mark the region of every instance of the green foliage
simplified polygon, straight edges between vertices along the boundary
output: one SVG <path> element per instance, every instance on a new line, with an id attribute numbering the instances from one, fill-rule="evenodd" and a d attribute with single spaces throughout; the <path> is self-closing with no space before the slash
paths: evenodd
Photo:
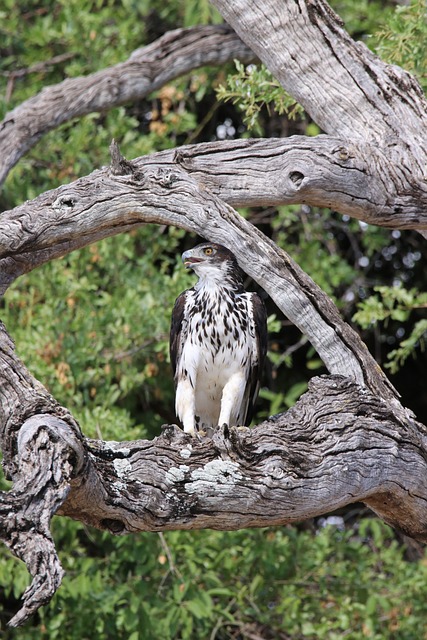
<path id="1" fill-rule="evenodd" d="M 54 538 L 67 574 L 55 598 L 18 634 L 4 628 L 29 580 L 25 567 L 0 548 L 1 638 L 138 640 L 210 638 L 218 640 L 254 638 L 420 640 L 425 616 L 427 559 L 408 564 L 390 529 L 377 520 L 366 520 L 347 532 L 314 526 L 312 531 L 290 528 L 233 532 L 171 532 L 162 537 L 149 533 L 115 539 L 59 517 L 54 522 Z M 1 316 L 16 342 L 17 351 L 34 375 L 75 415 L 88 437 L 121 440 L 157 436 L 161 423 L 174 421 L 172 381 L 167 351 L 170 312 L 176 295 L 195 281 L 182 267 L 178 255 L 196 241 L 180 231 L 147 226 L 138 231 L 111 238 L 45 266 L 17 280 L 1 304 Z M 300 115 L 299 109 L 264 68 L 239 66 L 227 85 L 225 70 L 201 69 L 158 90 L 146 100 L 64 124 L 47 135 L 20 162 L 9 177 L 0 198 L 3 210 L 109 162 L 108 147 L 114 136 L 128 159 L 184 143 L 215 138 L 216 126 L 229 116 L 238 131 L 240 119 L 232 104 L 246 112 L 250 129 L 266 136 L 269 113 Z M 0 117 L 48 85 L 126 60 L 132 51 L 172 28 L 222 20 L 205 0 L 154 4 L 149 0 L 60 0 L 4 0 L 0 13 Z M 412 329 L 412 319 L 425 299 L 417 293 L 426 278 L 414 257 L 396 264 L 396 256 L 419 247 L 416 235 L 398 238 L 385 229 L 375 229 L 316 208 L 294 206 L 244 212 L 291 255 L 336 302 L 348 319 L 376 282 L 385 286 L 358 313 L 366 313 L 368 338 L 373 322 L 394 333 L 396 322 L 406 327 L 408 337 L 395 349 L 392 361 L 402 366 L 415 344 L 422 346 L 426 320 L 418 319 Z M 286 319 L 276 317 L 269 301 L 269 366 L 261 396 L 260 417 L 285 410 L 306 389 L 308 378 L 322 366 L 312 349 Z M 387 58 L 421 74 L 425 23 L 413 7 L 391 7 L 379 1 L 338 0 L 335 5 L 350 32 L 365 40 L 382 20 L 390 32 L 379 42 Z M 218 104 L 210 86 L 220 83 L 226 104 Z M 317 136 L 318 125 L 309 123 L 304 133 Z M 396 274 L 406 286 L 393 293 Z M 60 63 L 53 59 L 65 52 L 71 55 Z M 401 58 L 394 58 L 393 45 L 393 37 Z M 45 63 L 43 70 L 33 71 L 37 63 Z"/>
<path id="2" fill-rule="evenodd" d="M 147 1 L 134 6 L 130 12 L 123 2 L 90 0 L 61 0 L 53 4 L 47 0 L 41 3 L 5 0 L 2 4 L 2 18 L 0 24 L 0 36 L 1 48 L 4 53 L 1 64 L 3 70 L 29 69 L 37 62 L 47 61 L 67 50 L 72 56 L 58 67 L 54 65 L 48 65 L 45 71 L 37 72 L 35 76 L 35 88 L 19 81 L 15 89 L 19 94 L 19 101 L 33 94 L 41 80 L 50 83 L 57 81 L 59 69 L 64 69 L 69 77 L 77 76 L 97 70 L 126 59 L 133 48 L 140 45 L 143 37 L 143 21 L 137 19 L 149 5 Z"/>
<path id="3" fill-rule="evenodd" d="M 213 24 L 222 23 L 223 19 L 221 15 L 212 5 L 208 0 L 186 0 L 183 2 L 184 20 L 184 26 L 191 26 L 195 24 Z"/>
<path id="4" fill-rule="evenodd" d="M 413 0 L 407 4 L 397 4 L 394 12 L 380 30 L 375 34 L 373 44 L 378 55 L 386 61 L 400 66 L 412 73 L 417 77 L 424 91 L 427 91 L 427 49 L 426 45 L 427 37 L 427 17 L 425 0 Z"/>
<path id="5" fill-rule="evenodd" d="M 385 365 L 392 373 L 396 373 L 401 368 L 408 358 L 410 356 L 416 357 L 417 351 L 418 350 L 424 353 L 427 340 L 427 320 L 423 319 L 415 323 L 409 337 L 401 341 L 399 347 L 389 352 L 388 357 L 389 361 Z"/>
<path id="6" fill-rule="evenodd" d="M 331 217 L 331 212 L 297 205 L 283 207 L 279 207 L 271 221 L 274 241 L 288 250 L 301 267 L 312 277 L 319 286 L 339 304 L 342 292 L 354 282 L 356 275 L 355 269 L 341 249 L 342 239 L 337 233 L 342 227 L 347 231 L 346 226 L 341 221 Z M 356 234 L 357 224 L 351 223 L 347 233 Z"/>
<path id="7" fill-rule="evenodd" d="M 355 314 L 353 318 L 362 328 L 366 328 L 379 321 L 385 321 L 391 319 L 403 322 L 407 320 L 412 310 L 419 308 L 427 308 L 427 293 L 420 293 L 414 289 L 408 290 L 401 286 L 378 286 L 373 289 L 380 295 L 375 295 L 371 296 L 359 304 L 359 311 Z"/>
<path id="8" fill-rule="evenodd" d="M 427 293 L 421 293 L 414 289 L 408 290 L 401 286 L 378 286 L 374 288 L 375 294 L 367 298 L 358 305 L 359 309 L 352 319 L 365 329 L 380 322 L 386 323 L 391 320 L 403 323 L 408 319 L 412 311 L 427 308 Z M 415 323 L 409 336 L 400 342 L 399 347 L 391 351 L 388 355 L 388 361 L 385 366 L 395 374 L 411 354 L 415 357 L 417 349 L 424 351 L 427 338 L 427 320 L 421 319 Z"/>
<path id="9" fill-rule="evenodd" d="M 392 530 L 377 519 L 361 520 L 357 530 L 342 531 L 330 526 L 319 528 L 316 535 L 290 527 L 232 532 L 170 532 L 161 537 L 153 533 L 115 539 L 110 536 L 93 531 L 86 533 L 76 524 L 56 520 L 54 533 L 67 574 L 61 587 L 50 604 L 41 611 L 37 624 L 19 631 L 20 640 L 39 638 L 91 639 L 190 640 L 194 638 L 215 638 L 219 640 L 290 637 L 296 640 L 337 640 L 343 638 L 385 640 L 389 639 L 422 640 L 420 621 L 424 615 L 427 592 L 427 559 L 409 564 L 404 558 L 405 549 L 395 542 Z M 27 582 L 24 568 L 3 552 L 0 556 L 0 580 L 6 597 L 15 600 Z M 14 638 L 13 633 L 5 630 L 2 638 Z"/>
<path id="10" fill-rule="evenodd" d="M 33 374 L 44 383 L 59 401 L 72 409 L 87 435 L 107 439 L 140 437 L 174 418 L 167 411 L 172 404 L 172 382 L 168 357 L 168 341 L 171 307 L 177 294 L 190 285 L 190 277 L 177 261 L 177 246 L 184 232 L 170 229 L 166 233 L 157 227 L 146 226 L 137 232 L 114 237 L 46 265 L 17 281 L 7 294 L 2 315 L 7 327 L 12 327 L 18 351 L 29 365 Z M 163 405 L 166 413 L 158 414 Z"/>
<path id="11" fill-rule="evenodd" d="M 395 6 L 394 2 L 384 2 L 384 0 L 331 0 L 330 5 L 344 22 L 345 28 L 355 40 L 361 39 L 366 40 L 369 44 L 371 35 L 377 31 L 379 25 L 387 23 L 390 19 L 394 12 Z"/>
<path id="12" fill-rule="evenodd" d="M 17 105 L 41 91 L 45 85 L 58 83 L 67 78 L 89 74 L 126 60 L 133 50 L 147 43 L 152 21 L 161 34 L 171 28 L 182 26 L 194 17 L 195 5 L 193 1 L 167 5 L 157 14 L 148 0 L 137 3 L 119 0 L 90 0 L 53 3 L 49 1 L 29 6 L 22 0 L 16 2 L 7 2 L 0 10 L 0 59 L 0 120 Z M 163 87 L 140 104 L 116 108 L 104 113 L 91 113 L 79 119 L 65 123 L 43 137 L 42 141 L 31 150 L 10 173 L 0 196 L 1 209 L 8 209 L 49 189 L 90 173 L 93 169 L 109 163 L 109 144 L 114 136 L 126 157 L 131 158 L 186 143 L 196 127 L 194 104 L 203 97 L 202 86 L 205 92 L 211 83 L 206 72 L 198 71 L 192 76 Z M 216 21 L 215 12 L 207 9 L 209 3 L 205 2 L 205 22 Z M 60 62 L 55 59 L 65 53 L 70 57 Z M 34 72 L 35 65 L 43 66 Z"/>
<path id="13" fill-rule="evenodd" d="M 291 119 L 303 115 L 303 109 L 290 95 L 285 92 L 280 84 L 265 66 L 252 64 L 246 66 L 237 60 L 235 60 L 237 74 L 227 75 L 227 85 L 218 85 L 217 94 L 219 100 L 229 101 L 238 106 L 244 115 L 244 121 L 249 131 L 257 134 L 261 134 L 261 126 L 258 120 L 262 107 L 273 108 L 280 115 L 286 114 Z"/>

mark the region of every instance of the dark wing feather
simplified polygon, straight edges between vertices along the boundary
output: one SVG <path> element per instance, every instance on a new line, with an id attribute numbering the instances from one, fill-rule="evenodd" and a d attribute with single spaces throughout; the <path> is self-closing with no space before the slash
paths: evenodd
<path id="1" fill-rule="evenodd" d="M 187 292 L 185 291 L 176 299 L 172 314 L 170 336 L 170 356 L 174 379 L 178 363 L 181 356 L 183 339 L 184 337 L 182 334 L 184 324 L 185 327 L 184 314 L 186 296 Z"/>
<path id="2" fill-rule="evenodd" d="M 263 368 L 267 350 L 268 335 L 267 328 L 267 314 L 265 306 L 261 298 L 255 292 L 251 294 L 253 313 L 253 320 L 255 329 L 257 350 L 257 354 L 254 354 L 254 365 L 251 367 L 246 391 L 247 397 L 247 410 L 246 417 L 244 422 L 245 426 L 250 426 L 254 412 L 254 408 L 258 395 Z"/>

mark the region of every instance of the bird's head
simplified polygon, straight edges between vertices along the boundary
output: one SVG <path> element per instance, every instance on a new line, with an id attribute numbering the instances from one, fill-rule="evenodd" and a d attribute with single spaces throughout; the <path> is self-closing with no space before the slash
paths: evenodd
<path id="1" fill-rule="evenodd" d="M 234 254 L 225 247 L 215 243 L 203 243 L 183 253 L 182 258 L 184 265 L 187 269 L 193 269 L 200 279 L 213 279 L 221 282 L 223 278 L 228 279 L 231 275 L 234 280 L 238 279 L 240 283 L 240 271 Z"/>

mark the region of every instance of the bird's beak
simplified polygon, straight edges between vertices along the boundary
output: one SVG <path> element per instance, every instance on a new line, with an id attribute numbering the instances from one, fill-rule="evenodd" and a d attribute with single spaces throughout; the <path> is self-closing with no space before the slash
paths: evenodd
<path id="1" fill-rule="evenodd" d="M 203 259 L 195 257 L 192 254 L 192 250 L 188 250 L 182 254 L 182 260 L 186 269 L 188 269 L 192 268 L 194 264 L 198 263 L 203 261 Z"/>

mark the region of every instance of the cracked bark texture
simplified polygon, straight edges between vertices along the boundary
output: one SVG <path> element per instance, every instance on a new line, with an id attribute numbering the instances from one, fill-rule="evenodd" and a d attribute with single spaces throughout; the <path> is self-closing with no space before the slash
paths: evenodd
<path id="1" fill-rule="evenodd" d="M 393 526 L 418 539 L 427 541 L 427 481 L 425 472 L 427 429 L 413 421 L 402 422 L 385 402 L 350 380 L 339 376 L 322 376 L 311 381 L 309 389 L 291 410 L 270 419 L 254 428 L 218 428 L 211 437 L 192 437 L 175 427 L 165 427 L 162 435 L 152 441 L 94 443 L 86 441 L 85 446 L 97 476 L 104 478 L 88 503 L 86 487 L 73 489 L 59 512 L 114 533 L 176 529 L 212 528 L 224 530 L 291 523 L 315 516 L 355 501 L 363 501 Z M 409 477 L 404 471 L 410 461 L 412 471 Z"/>
<path id="2" fill-rule="evenodd" d="M 173 79 L 203 65 L 220 65 L 237 58 L 247 62 L 254 60 L 254 54 L 227 25 L 220 25 L 174 30 L 147 46 L 134 51 L 127 61 L 84 77 L 68 79 L 59 84 L 46 87 L 43 91 L 20 105 L 6 115 L 0 126 L 0 143 L 2 150 L 0 161 L 0 186 L 4 181 L 9 171 L 19 160 L 43 135 L 65 122 L 92 112 L 106 110 L 144 97 Z"/>
<path id="3" fill-rule="evenodd" d="M 208 437 L 190 437 L 171 425 L 155 440 L 120 443 L 86 440 L 69 411 L 57 403 L 19 360 L 4 327 L 0 324 L 0 434 L 6 474 L 14 483 L 11 491 L 0 494 L 0 537 L 26 564 L 34 580 L 24 595 L 23 608 L 10 623 L 19 625 L 52 596 L 63 575 L 49 531 L 50 517 L 56 512 L 115 533 L 206 527 L 224 529 L 287 523 L 318 515 L 356 501 L 363 501 L 390 524 L 419 540 L 427 541 L 426 430 L 398 400 L 398 395 L 355 332 L 343 321 L 333 303 L 287 255 L 231 209 L 235 206 L 305 203 L 326 206 L 371 223 L 403 229 L 427 230 L 426 140 L 427 104 L 415 80 L 401 69 L 385 64 L 347 35 L 339 19 L 322 0 L 296 1 L 212 0 L 246 45 L 226 27 L 211 27 L 174 32 L 134 54 L 121 66 L 51 87 L 13 111 L 0 126 L 4 174 L 47 131 L 68 118 L 130 101 L 200 64 L 218 64 L 235 56 L 247 61 L 258 55 L 327 134 L 313 138 L 298 136 L 285 140 L 244 140 L 188 146 L 127 162 L 113 144 L 111 166 L 40 196 L 0 216 L 0 295 L 16 278 L 42 264 L 98 240 L 148 223 L 173 224 L 231 247 L 244 270 L 266 290 L 282 312 L 308 336 L 332 375 L 312 380 L 308 391 L 289 412 L 274 417 L 251 430 L 221 427 Z"/>
<path id="4" fill-rule="evenodd" d="M 356 333 L 344 322 L 332 301 L 298 266 L 291 257 L 223 202 L 176 165 L 149 165 L 141 169 L 139 165 L 122 160 L 116 147 L 112 145 L 114 159 L 110 169 L 92 173 L 89 196 L 87 192 L 87 178 L 50 192 L 2 217 L 0 221 L 0 251 L 1 285 L 5 289 L 16 276 L 17 271 L 26 272 L 44 262 L 84 246 L 97 239 L 146 223 L 175 225 L 231 247 L 243 269 L 261 285 L 285 315 L 307 335 L 331 373 L 347 375 L 377 391 L 392 402 L 396 400 L 396 393 Z"/>

